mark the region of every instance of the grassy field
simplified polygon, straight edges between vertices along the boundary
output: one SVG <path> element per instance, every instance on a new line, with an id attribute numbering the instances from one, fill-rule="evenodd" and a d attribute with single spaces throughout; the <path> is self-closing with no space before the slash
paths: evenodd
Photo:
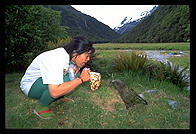
<path id="1" fill-rule="evenodd" d="M 95 50 L 110 50 L 125 49 L 142 50 L 174 50 L 189 51 L 190 49 L 190 43 L 106 43 L 102 44 L 96 44 L 93 46 L 97 49 Z"/>
<path id="2" fill-rule="evenodd" d="M 102 74 L 101 87 L 96 91 L 91 91 L 88 82 L 85 83 L 76 88 L 72 93 L 57 100 L 50 105 L 56 116 L 54 119 L 48 120 L 43 120 L 37 117 L 33 112 L 33 110 L 38 101 L 27 97 L 22 92 L 19 87 L 20 80 L 24 73 L 12 73 L 6 74 L 5 105 L 6 106 L 5 113 L 5 128 L 39 128 L 67 129 L 84 129 L 88 128 L 97 129 L 138 129 L 161 129 L 159 128 L 168 129 L 190 129 L 190 95 L 188 91 L 182 91 L 177 87 L 169 82 L 163 81 L 161 82 L 157 80 L 149 80 L 148 77 L 141 74 L 131 74 L 127 72 L 113 72 L 111 68 L 112 58 L 117 54 L 115 50 L 107 51 L 98 49 L 96 52 L 97 57 L 94 62 L 98 67 L 99 72 Z M 139 104 L 127 110 L 118 93 L 109 82 L 114 79 L 119 79 L 135 90 L 138 94 L 142 93 L 148 102 L 148 105 Z M 168 100 L 175 100 L 178 104 L 176 109 L 174 109 L 168 104 Z M 65 97 L 68 97 L 74 100 L 74 103 L 70 102 L 64 102 Z M 156 93 L 148 93 L 147 91 L 153 89 Z"/>

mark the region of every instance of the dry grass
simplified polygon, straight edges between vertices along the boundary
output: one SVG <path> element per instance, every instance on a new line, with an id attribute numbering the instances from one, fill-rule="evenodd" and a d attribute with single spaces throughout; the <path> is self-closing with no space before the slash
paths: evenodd
<path id="1" fill-rule="evenodd" d="M 105 98 L 102 98 L 100 97 L 96 94 L 92 94 L 90 100 L 91 101 L 97 105 L 102 109 L 104 110 L 111 111 L 115 110 L 115 103 L 119 103 L 124 104 L 122 100 L 117 92 L 117 91 L 109 89 L 107 89 L 111 91 L 110 92 L 109 97 Z"/>

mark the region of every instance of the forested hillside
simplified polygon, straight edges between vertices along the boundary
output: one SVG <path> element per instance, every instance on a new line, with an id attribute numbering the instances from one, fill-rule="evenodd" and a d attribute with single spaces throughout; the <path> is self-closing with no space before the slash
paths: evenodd
<path id="1" fill-rule="evenodd" d="M 112 39 L 116 39 L 120 35 L 115 32 L 108 26 L 99 21 L 92 17 L 88 15 L 84 14 L 79 11 L 78 11 L 69 5 L 48 5 L 44 7 L 49 7 L 54 10 L 62 12 L 61 13 L 62 19 L 61 24 L 62 26 L 66 26 L 67 28 L 68 35 L 69 35 L 72 37 L 78 35 L 78 34 L 86 36 L 86 37 L 92 41 L 97 42 L 108 42 L 112 40 Z"/>
<path id="2" fill-rule="evenodd" d="M 134 28 L 128 33 L 113 41 L 114 42 L 124 43 L 127 42 L 178 42 L 183 42 L 190 41 L 190 15 L 189 6 L 185 5 L 160 5 L 156 11 L 148 17 L 141 22 Z"/>
<path id="3" fill-rule="evenodd" d="M 66 27 L 60 26 L 60 22 L 61 18 L 60 12 L 58 12 L 48 8 L 46 8 L 40 5 L 7 5 L 5 9 L 5 49 L 6 67 L 6 71 L 11 71 L 23 69 L 27 67 L 35 56 L 36 56 L 43 51 L 47 49 L 48 49 L 48 42 L 51 41 L 56 41 L 59 39 L 66 39 L 68 36 L 66 31 Z"/>

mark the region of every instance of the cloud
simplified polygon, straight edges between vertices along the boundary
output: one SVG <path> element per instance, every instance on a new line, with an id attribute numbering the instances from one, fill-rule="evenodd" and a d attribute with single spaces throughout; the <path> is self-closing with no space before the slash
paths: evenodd
<path id="1" fill-rule="evenodd" d="M 95 18 L 99 21 L 109 26 L 113 29 L 114 27 L 118 26 L 125 17 L 132 18 L 132 20 L 134 20 L 139 18 L 142 16 L 140 16 L 143 11 L 149 11 L 156 5 L 70 5 L 73 7 L 77 10 L 82 12 Z"/>

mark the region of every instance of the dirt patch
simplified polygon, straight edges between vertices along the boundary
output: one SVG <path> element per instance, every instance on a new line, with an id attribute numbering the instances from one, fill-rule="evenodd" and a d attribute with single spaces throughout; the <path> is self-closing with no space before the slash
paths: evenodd
<path id="1" fill-rule="evenodd" d="M 112 91 L 111 91 L 110 95 L 111 93 L 110 97 L 104 98 L 100 98 L 97 94 L 93 94 L 91 98 L 92 103 L 93 102 L 101 108 L 108 111 L 112 111 L 116 108 L 114 108 L 115 105 L 113 104 L 118 103 L 124 104 L 122 100 L 118 94 L 116 92 Z"/>
<path id="2" fill-rule="evenodd" d="M 117 100 L 115 99 L 102 100 L 100 98 L 101 101 L 94 102 L 101 107 L 103 109 L 109 111 L 113 111 L 114 109 L 114 105 L 113 104 L 120 101 Z"/>

